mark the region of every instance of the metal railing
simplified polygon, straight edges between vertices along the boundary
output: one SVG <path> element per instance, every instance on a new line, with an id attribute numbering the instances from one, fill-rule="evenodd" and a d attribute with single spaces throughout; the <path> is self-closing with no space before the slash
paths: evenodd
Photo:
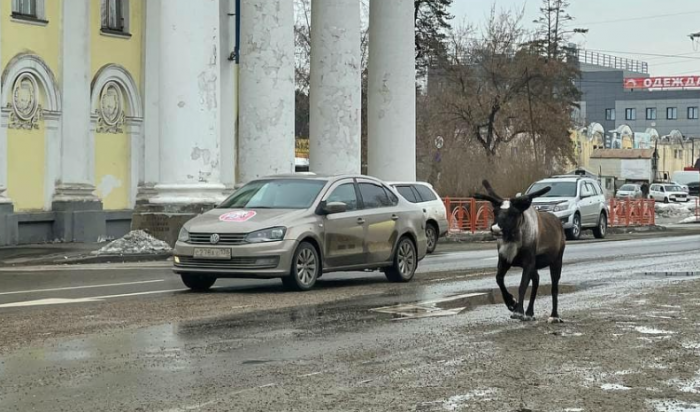
<path id="1" fill-rule="evenodd" d="M 642 61 L 624 58 L 602 53 L 585 50 L 578 50 L 578 58 L 579 62 L 598 66 L 616 69 L 648 74 L 648 63 Z"/>

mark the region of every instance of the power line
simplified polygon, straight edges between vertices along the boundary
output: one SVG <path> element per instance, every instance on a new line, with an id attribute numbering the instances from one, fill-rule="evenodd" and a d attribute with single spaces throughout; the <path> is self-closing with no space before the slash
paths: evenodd
<path id="1" fill-rule="evenodd" d="M 634 52 L 616 51 L 608 50 L 588 49 L 584 49 L 591 51 L 605 53 L 612 53 L 633 55 L 646 56 L 652 56 L 668 58 L 679 58 L 679 57 L 696 60 L 700 60 L 700 56 L 698 57 L 689 56 L 685 56 L 681 54 L 660 54 L 654 53 Z"/>
<path id="2" fill-rule="evenodd" d="M 660 15 L 646 16 L 633 18 L 617 19 L 584 23 L 577 23 L 580 25 L 592 25 L 614 23 L 620 22 L 635 21 L 646 20 L 662 18 L 678 16 L 682 16 L 690 14 L 700 14 L 700 11 L 688 11 L 688 12 Z"/>

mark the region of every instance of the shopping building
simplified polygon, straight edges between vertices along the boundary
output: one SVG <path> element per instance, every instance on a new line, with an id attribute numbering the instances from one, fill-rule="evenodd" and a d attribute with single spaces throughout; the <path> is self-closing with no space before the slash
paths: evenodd
<path id="1" fill-rule="evenodd" d="M 583 126 L 603 132 L 604 144 L 606 148 L 624 148 L 624 140 L 629 140 L 633 146 L 637 142 L 648 143 L 652 140 L 669 141 L 673 140 L 685 144 L 683 149 L 690 152 L 685 154 L 691 159 L 697 158 L 700 146 L 692 153 L 692 141 L 700 138 L 700 71 L 694 76 L 650 77 L 648 63 L 580 49 L 577 53 L 582 76 L 577 84 L 582 93 L 581 109 L 576 115 Z M 643 134 L 635 139 L 635 134 Z"/>
<path id="2" fill-rule="evenodd" d="M 0 130 L 0 245 L 53 241 L 89 241 L 120 236 L 132 228 L 147 228 L 158 237 L 172 241 L 184 220 L 219 202 L 239 184 L 268 175 L 295 171 L 294 108 L 294 13 L 292 0 L 0 0 L 1 125 Z M 336 0 L 315 3 L 312 9 L 311 130 L 308 153 L 310 171 L 331 174 L 360 172 L 360 115 L 361 93 L 360 41 L 360 0 Z M 409 0 L 384 0 L 371 3 L 370 18 L 368 117 L 368 173 L 389 180 L 415 180 L 415 124 L 404 120 L 415 118 L 415 95 L 413 2 Z"/>

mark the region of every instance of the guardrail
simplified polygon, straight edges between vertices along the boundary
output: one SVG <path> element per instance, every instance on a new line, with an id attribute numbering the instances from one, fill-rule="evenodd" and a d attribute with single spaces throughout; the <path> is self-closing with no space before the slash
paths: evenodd
<path id="1" fill-rule="evenodd" d="M 486 201 L 479 201 L 473 198 L 453 198 L 447 197 L 442 199 L 445 204 L 450 233 L 474 233 L 480 231 L 488 231 L 494 220 L 492 205 Z M 611 199 L 608 204 L 608 226 L 613 227 L 638 226 L 655 226 L 655 201 L 651 199 L 619 200 Z M 700 199 L 696 199 L 696 215 L 700 220 Z"/>

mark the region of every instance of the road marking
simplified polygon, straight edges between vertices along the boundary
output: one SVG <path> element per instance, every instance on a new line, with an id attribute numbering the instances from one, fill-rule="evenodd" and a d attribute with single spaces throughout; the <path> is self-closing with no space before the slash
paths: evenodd
<path id="1" fill-rule="evenodd" d="M 95 271 L 118 270 L 143 270 L 166 269 L 172 268 L 172 262 L 145 262 L 136 264 L 130 263 L 87 264 L 44 265 L 36 266 L 28 266 L 4 267 L 0 268 L 0 272 L 24 272 L 47 271 Z"/>
<path id="2" fill-rule="evenodd" d="M 112 287 L 153 283 L 163 282 L 166 280 L 160 279 L 158 280 L 153 280 L 130 282 L 121 283 L 105 284 L 96 285 L 80 286 L 69 287 L 55 288 L 46 289 L 26 290 L 20 291 L 4 292 L 0 293 L 0 295 L 24 294 L 31 293 L 50 292 L 59 291 L 74 290 L 94 288 Z"/>
<path id="3" fill-rule="evenodd" d="M 49 305 L 53 305 L 74 303 L 78 303 L 97 302 L 98 300 L 91 298 L 65 299 L 61 298 L 53 298 L 49 299 L 44 299 L 29 301 L 17 302 L 4 304 L 0 305 L 0 308 L 25 307 L 30 306 Z"/>
<path id="4" fill-rule="evenodd" d="M 9 303 L 0 305 L 0 308 L 35 306 L 63 304 L 80 303 L 99 302 L 106 299 L 154 294 L 170 293 L 187 291 L 189 289 L 172 289 L 166 290 L 141 292 L 124 294 L 99 296 L 93 297 L 73 299 L 56 298 L 48 299 L 43 299 Z"/>

